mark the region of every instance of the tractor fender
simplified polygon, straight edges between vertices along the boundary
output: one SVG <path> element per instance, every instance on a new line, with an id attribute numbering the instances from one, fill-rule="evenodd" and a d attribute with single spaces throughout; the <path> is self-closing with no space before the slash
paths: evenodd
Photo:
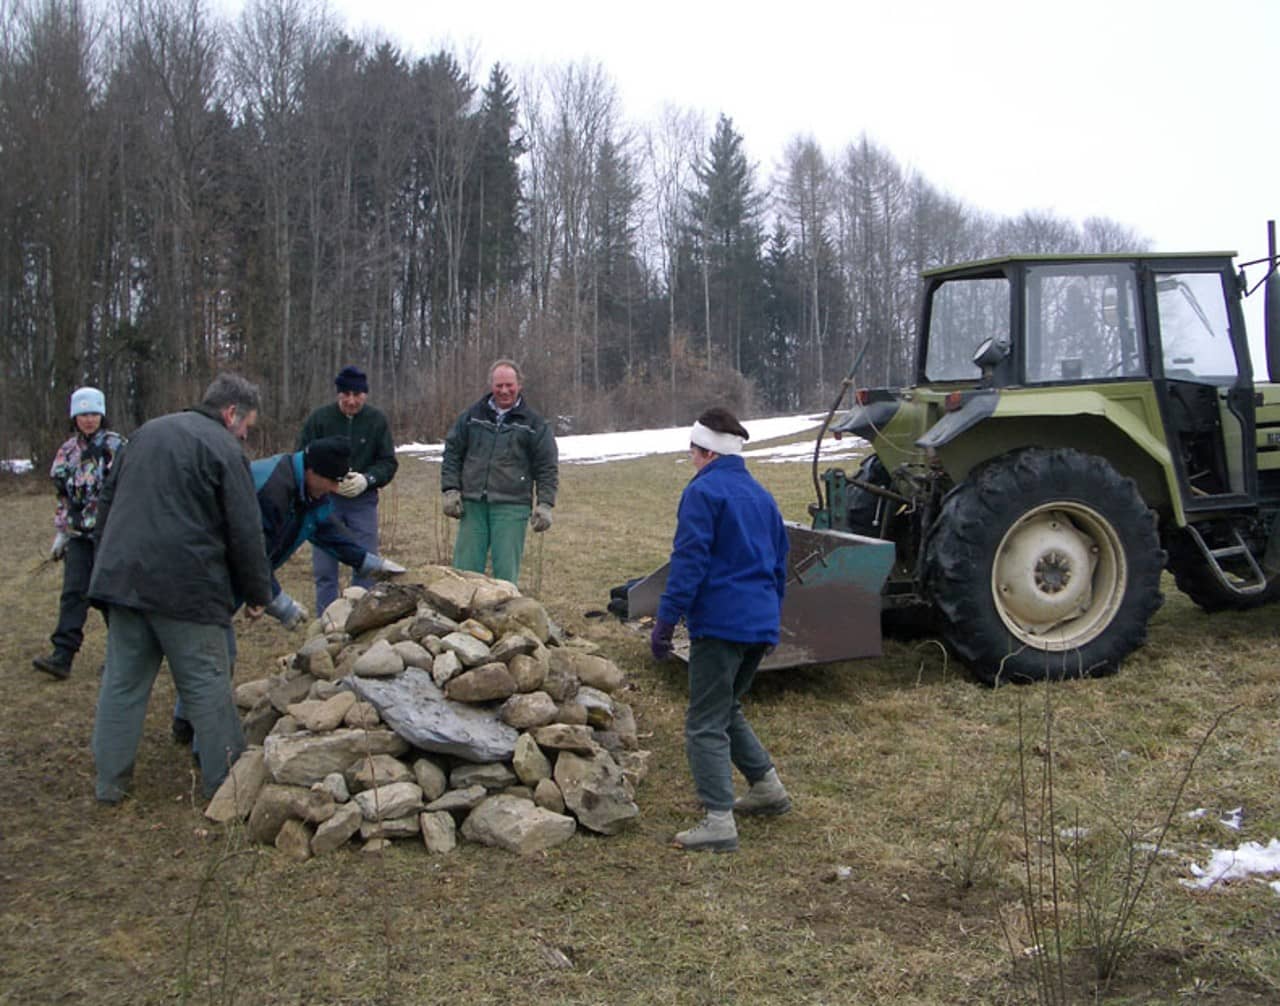
<path id="1" fill-rule="evenodd" d="M 843 435 L 850 434 L 872 442 L 876 435 L 887 426 L 897 413 L 901 404 L 900 398 L 894 398 L 871 402 L 866 405 L 855 406 L 835 424 L 830 429 L 830 433 Z"/>
<path id="2" fill-rule="evenodd" d="M 999 403 L 999 394 L 994 388 L 981 391 L 962 393 L 959 407 L 945 413 L 935 425 L 916 441 L 917 446 L 934 450 L 950 442 L 967 430 L 987 419 L 995 413 Z"/>
<path id="3" fill-rule="evenodd" d="M 1161 432 L 1163 428 L 1155 399 L 1149 385 L 1132 384 L 1128 387 L 1110 386 L 1107 395 L 1091 389 L 1073 388 L 1056 393 L 1041 389 L 985 389 L 968 393 L 915 442 L 936 454 L 957 483 L 979 464 L 1021 446 L 1072 447 L 1107 459 L 1119 473 L 1134 478 L 1148 506 L 1169 513 L 1177 527 L 1186 523 L 1172 457 Z"/>

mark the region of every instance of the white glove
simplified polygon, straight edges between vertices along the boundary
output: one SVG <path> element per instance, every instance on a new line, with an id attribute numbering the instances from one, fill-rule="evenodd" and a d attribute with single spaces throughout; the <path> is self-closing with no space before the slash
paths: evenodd
<path id="1" fill-rule="evenodd" d="M 304 623 L 308 616 L 307 609 L 282 591 L 265 607 L 265 613 L 275 618 L 287 629 L 295 629 Z"/>
<path id="2" fill-rule="evenodd" d="M 405 567 L 393 561 L 374 553 L 367 553 L 359 569 L 359 575 L 380 580 L 389 578 L 406 572 Z"/>
<path id="3" fill-rule="evenodd" d="M 365 492 L 368 487 L 368 479 L 363 474 L 349 471 L 345 477 L 339 481 L 337 491 L 341 495 L 348 498 L 354 498 Z"/>
<path id="4" fill-rule="evenodd" d="M 544 503 L 539 503 L 534 509 L 530 518 L 530 526 L 535 533 L 539 533 L 544 532 L 551 527 L 553 521 L 552 512 L 552 507 Z"/>
<path id="5" fill-rule="evenodd" d="M 460 491 L 456 489 L 444 490 L 443 496 L 442 509 L 444 514 L 448 517 L 455 519 L 461 519 L 464 511 L 464 506 Z"/>
<path id="6" fill-rule="evenodd" d="M 59 561 L 63 559 L 70 539 L 70 535 L 60 530 L 55 536 L 49 554 L 50 561 Z"/>

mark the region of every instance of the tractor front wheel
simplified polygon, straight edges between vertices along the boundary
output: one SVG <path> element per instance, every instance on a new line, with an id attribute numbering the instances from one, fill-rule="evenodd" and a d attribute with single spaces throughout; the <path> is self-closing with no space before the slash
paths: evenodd
<path id="1" fill-rule="evenodd" d="M 987 684 L 1090 676 L 1113 672 L 1124 658 L 1145 641 L 1148 621 L 1163 600 L 1158 585 L 1164 560 L 1154 514 L 1146 506 L 1132 480 L 1121 476 L 1104 460 L 1069 448 L 1019 450 L 988 463 L 947 495 L 926 547 L 926 586 L 940 616 L 941 632 L 950 648 Z"/>

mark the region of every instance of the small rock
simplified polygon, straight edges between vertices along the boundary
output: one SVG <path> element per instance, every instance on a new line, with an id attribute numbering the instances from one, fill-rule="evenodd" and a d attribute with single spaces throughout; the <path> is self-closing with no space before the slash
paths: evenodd
<path id="1" fill-rule="evenodd" d="M 389 677 L 402 673 L 405 668 L 405 662 L 397 651 L 385 640 L 378 640 L 371 645 L 367 651 L 354 662 L 351 669 L 355 674 L 364 677 Z"/>
<path id="2" fill-rule="evenodd" d="M 285 821 L 278 832 L 274 841 L 276 848 L 293 860 L 301 862 L 311 859 L 311 833 L 306 824 L 299 820 L 291 819 Z"/>
<path id="3" fill-rule="evenodd" d="M 445 694 L 448 699 L 472 704 L 504 699 L 515 693 L 515 683 L 505 665 L 500 663 L 487 663 L 449 679 L 445 687 Z"/>
<path id="4" fill-rule="evenodd" d="M 339 806 L 332 817 L 319 826 L 311 842 L 312 855 L 319 856 L 333 851 L 345 844 L 357 833 L 363 820 L 363 816 L 358 806 L 353 803 L 346 803 Z"/>
<path id="5" fill-rule="evenodd" d="M 463 764 L 454 768 L 449 777 L 450 788 L 463 789 L 478 785 L 482 786 L 489 792 L 503 790 L 518 781 L 515 773 L 504 763 L 496 762 L 484 764 Z"/>
<path id="6" fill-rule="evenodd" d="M 414 779 L 422 790 L 424 799 L 429 802 L 437 799 L 444 794 L 448 787 L 448 781 L 445 771 L 435 762 L 429 758 L 421 757 L 414 761 L 412 767 Z"/>
<path id="7" fill-rule="evenodd" d="M 414 782 L 397 782 L 362 791 L 353 797 L 353 802 L 359 806 L 366 821 L 393 819 L 416 813 L 423 809 L 422 798 L 422 791 Z"/>
<path id="8" fill-rule="evenodd" d="M 429 852 L 444 854 L 453 851 L 457 846 L 456 827 L 452 814 L 445 812 L 423 812 L 419 817 L 419 825 L 425 847 Z"/>
<path id="9" fill-rule="evenodd" d="M 426 806 L 425 810 L 433 812 L 450 811 L 448 812 L 470 810 L 480 803 L 488 794 L 483 786 L 476 785 L 463 790 L 451 790 Z"/>
<path id="10" fill-rule="evenodd" d="M 509 697 L 500 708 L 499 715 L 504 722 L 519 730 L 550 724 L 556 720 L 557 706 L 553 699 L 542 690 L 526 693 L 518 693 Z"/>
<path id="11" fill-rule="evenodd" d="M 560 789 L 551 778 L 544 778 L 537 782 L 534 793 L 534 802 L 539 806 L 558 814 L 563 814 L 566 808 L 563 796 Z"/>

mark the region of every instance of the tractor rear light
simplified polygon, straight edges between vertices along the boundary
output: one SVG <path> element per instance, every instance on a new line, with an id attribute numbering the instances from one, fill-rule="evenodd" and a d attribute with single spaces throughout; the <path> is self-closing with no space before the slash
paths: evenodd
<path id="1" fill-rule="evenodd" d="M 963 405 L 965 400 L 963 392 L 955 391 L 947 394 L 944 405 L 945 411 L 951 412 L 958 411 Z"/>
<path id="2" fill-rule="evenodd" d="M 861 388 L 856 390 L 854 398 L 857 404 L 861 406 L 865 406 L 869 404 L 871 400 L 870 392 L 869 389 Z"/>

